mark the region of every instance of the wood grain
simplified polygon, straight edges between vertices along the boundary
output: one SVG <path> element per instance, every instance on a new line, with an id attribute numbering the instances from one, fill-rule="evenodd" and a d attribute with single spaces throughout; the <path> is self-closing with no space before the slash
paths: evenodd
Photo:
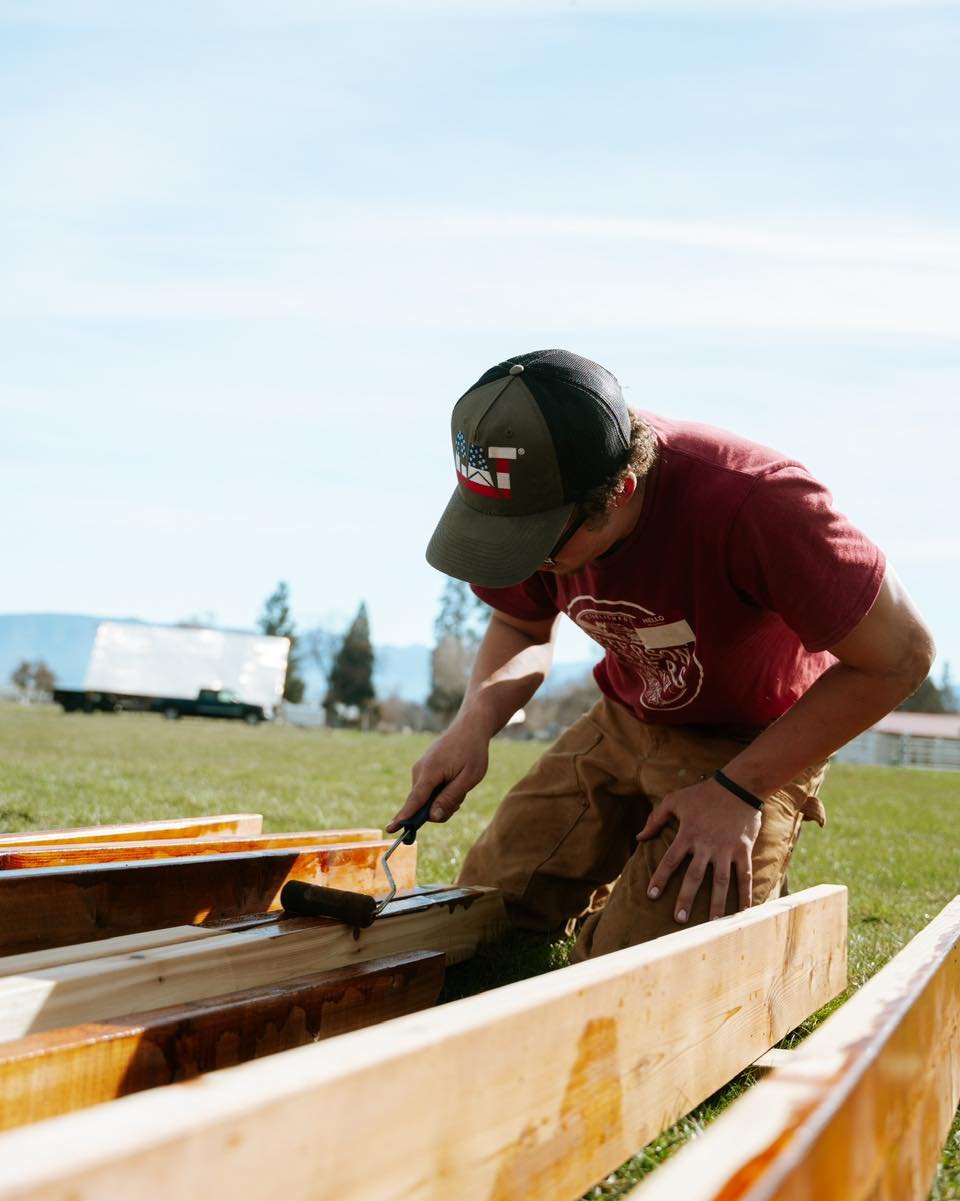
<path id="1" fill-rule="evenodd" d="M 289 878 L 377 895 L 389 889 L 380 861 L 391 843 L 368 841 L 301 852 L 293 849 L 110 864 L 0 872 L 0 956 L 147 930 L 278 909 L 280 890 Z M 389 862 L 399 889 L 412 888 L 416 881 L 416 846 L 400 845 Z"/>
<path id="2" fill-rule="evenodd" d="M 223 1195 L 242 1201 L 270 1194 L 297 1201 L 333 1195 L 340 1201 L 561 1201 L 578 1197 L 678 1116 L 686 1112 L 845 986 L 846 889 L 823 886 L 581 964 L 311 1047 L 306 1047 L 0 1136 L 0 1201 L 93 1201 Z"/>
<path id="3" fill-rule="evenodd" d="M 150 1011 L 110 1022 L 93 1023 L 31 1036 L 0 1046 L 0 1129 L 8 1129 L 123 1096 L 324 1039 L 434 1005 L 444 978 L 443 953 L 417 951 L 169 1008 Z"/>
<path id="4" fill-rule="evenodd" d="M 196 939 L 212 937 L 221 932 L 220 928 L 190 925 L 164 928 L 80 943 L 38 951 L 0 957 L 0 976 L 27 975 L 54 967 L 117 955 L 127 954 Z"/>
<path id="5" fill-rule="evenodd" d="M 926 1201 L 960 1096 L 960 900 L 959 896 L 854 996 L 697 1139 L 629 1195 L 634 1201 L 791 1201 Z"/>
<path id="6" fill-rule="evenodd" d="M 296 832 L 253 837 L 243 836 L 208 836 L 186 840 L 171 838 L 161 840 L 28 846 L 19 847 L 9 850 L 0 847 L 0 871 L 56 866 L 70 866 L 94 863 L 127 862 L 142 860 L 290 848 L 307 850 L 322 846 L 382 840 L 382 832 L 372 827 L 340 830 Z"/>
<path id="7" fill-rule="evenodd" d="M 41 830 L 0 834 L 0 849 L 18 846 L 61 845 L 71 843 L 130 841 L 150 839 L 212 837 L 231 834 L 253 836 L 259 835 L 262 830 L 262 814 L 233 814 L 190 818 L 183 818 L 126 824 L 83 827 L 54 830 Z"/>
<path id="8" fill-rule="evenodd" d="M 449 964 L 472 956 L 480 942 L 498 937 L 506 923 L 502 900 L 496 890 L 452 888 L 396 900 L 366 929 L 360 932 L 328 919 L 302 918 L 272 921 L 238 933 L 222 932 L 217 937 L 130 954 L 52 968 L 26 976 L 10 976 L 0 979 L 0 1041 L 59 1027 L 106 1019 L 146 1009 L 189 1002 L 231 991 L 270 984 L 304 974 L 416 950 L 442 950 Z"/>

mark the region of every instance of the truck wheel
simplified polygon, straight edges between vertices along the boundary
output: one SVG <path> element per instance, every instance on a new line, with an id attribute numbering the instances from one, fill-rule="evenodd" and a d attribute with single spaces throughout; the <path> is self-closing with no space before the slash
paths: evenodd
<path id="1" fill-rule="evenodd" d="M 168 706 L 163 709 L 163 716 L 169 720 L 178 720 L 181 716 L 180 710 L 174 706 Z"/>
<path id="2" fill-rule="evenodd" d="M 243 715 L 243 719 L 245 723 L 251 726 L 255 726 L 259 724 L 261 719 L 257 713 L 249 712 Z"/>

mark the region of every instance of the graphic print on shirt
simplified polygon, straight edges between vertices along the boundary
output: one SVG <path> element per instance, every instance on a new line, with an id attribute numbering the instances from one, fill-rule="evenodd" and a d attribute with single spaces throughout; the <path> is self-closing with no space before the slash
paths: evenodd
<path id="1" fill-rule="evenodd" d="M 568 614 L 584 632 L 626 664 L 641 681 L 642 689 L 640 704 L 649 710 L 669 710 L 681 708 L 691 703 L 700 692 L 703 681 L 703 668 L 695 653 L 695 633 L 685 619 L 668 621 L 665 617 L 630 601 L 598 599 L 588 595 L 580 595 L 568 602 L 566 608 Z"/>

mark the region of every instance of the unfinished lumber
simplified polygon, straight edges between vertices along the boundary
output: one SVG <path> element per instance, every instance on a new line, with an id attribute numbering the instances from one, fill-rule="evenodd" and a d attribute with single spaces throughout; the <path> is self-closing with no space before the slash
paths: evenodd
<path id="1" fill-rule="evenodd" d="M 121 955 L 217 935 L 222 931 L 216 927 L 187 925 L 141 932 L 21 954 L 0 957 L 0 976 L 27 975 L 53 967 L 107 957 L 113 955 Z"/>
<path id="2" fill-rule="evenodd" d="M 28 1034 L 211 997 L 225 992 L 271 984 L 303 974 L 416 950 L 443 951 L 449 964 L 473 956 L 479 943 L 497 938 L 506 924 L 501 895 L 493 889 L 451 888 L 394 900 L 368 929 L 359 931 L 328 919 L 300 918 L 271 922 L 240 932 L 221 932 L 214 938 L 48 969 L 28 975 L 0 978 L 0 1042 Z"/>
<path id="3" fill-rule="evenodd" d="M 576 1198 L 678 1116 L 685 1113 L 845 985 L 846 889 L 825 885 L 641 945 L 312 1047 L 306 1047 L 0 1136 L 0 1201 L 51 1201 L 69 1194 L 73 1201 L 151 1200 L 186 1194 L 260 1198 L 266 1190 L 292 1201 L 331 1195 L 342 1201 L 503 1201 Z M 388 1115 L 372 1132 L 365 1116 Z"/>
<path id="4" fill-rule="evenodd" d="M 17 846 L 61 845 L 71 843 L 134 841 L 147 839 L 213 837 L 229 834 L 255 836 L 262 832 L 262 814 L 232 814 L 191 818 L 181 818 L 125 824 L 82 827 L 57 830 L 41 830 L 0 834 L 0 849 Z"/>
<path id="5" fill-rule="evenodd" d="M 122 955 L 213 936 L 225 932 L 236 932 L 279 921 L 282 916 L 282 911 L 223 918 L 197 925 L 170 927 L 20 954 L 0 957 L 0 976 L 27 975 L 54 967 L 117 955 Z M 438 886 L 427 886 L 416 889 L 418 893 L 428 892 Z"/>
<path id="6" fill-rule="evenodd" d="M 123 863 L 0 872 L 0 954 L 4 955 L 212 919 L 278 909 L 281 889 L 287 880 L 296 879 L 369 894 L 386 893 L 389 887 L 380 863 L 391 842 L 367 841 L 301 851 L 296 848 Z M 399 889 L 409 889 L 416 883 L 416 846 L 400 845 L 389 862 Z"/>
<path id="7" fill-rule="evenodd" d="M 171 838 L 161 840 L 55 845 L 24 846 L 8 850 L 0 845 L 0 871 L 57 866 L 65 866 L 216 854 L 291 848 L 309 849 L 321 846 L 382 840 L 382 831 L 371 828 L 295 832 L 251 837 L 243 836 L 209 836 L 184 840 Z"/>
<path id="8" fill-rule="evenodd" d="M 960 896 L 834 1014 L 713 1123 L 705 1135 L 681 1151 L 629 1196 L 641 1201 L 787 1201 L 926 1201 L 960 1096 Z"/>
<path id="9" fill-rule="evenodd" d="M 303 1045 L 434 1005 L 444 978 L 443 952 L 415 951 L 183 1005 L 32 1036 L 0 1046 L 0 1130 L 4 1130 Z"/>

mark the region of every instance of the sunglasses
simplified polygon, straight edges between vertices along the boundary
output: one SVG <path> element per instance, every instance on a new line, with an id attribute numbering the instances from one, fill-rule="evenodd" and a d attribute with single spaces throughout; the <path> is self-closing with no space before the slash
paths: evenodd
<path id="1" fill-rule="evenodd" d="M 556 557 L 587 520 L 588 514 L 582 511 L 578 514 L 576 508 L 571 518 L 561 534 L 560 538 L 543 561 L 547 566 L 556 566 Z"/>

